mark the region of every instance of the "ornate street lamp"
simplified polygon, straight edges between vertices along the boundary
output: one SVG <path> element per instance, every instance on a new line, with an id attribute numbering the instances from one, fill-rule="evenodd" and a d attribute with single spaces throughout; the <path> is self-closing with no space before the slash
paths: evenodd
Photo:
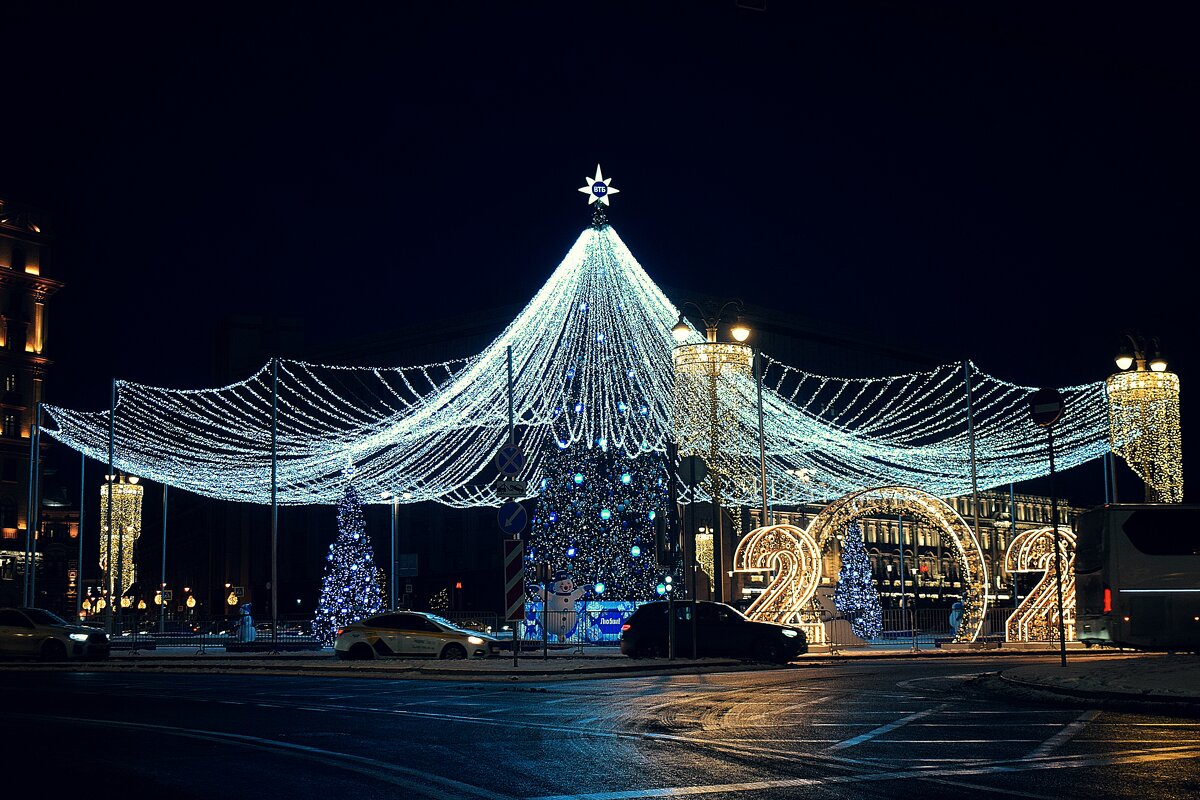
<path id="1" fill-rule="evenodd" d="M 1167 371 L 1167 363 L 1160 351 L 1157 338 L 1152 339 L 1153 351 L 1142 337 L 1126 334 L 1115 360 L 1120 371 L 1110 376 L 1106 382 L 1109 411 L 1111 447 L 1145 483 L 1145 502 L 1162 503 L 1182 503 L 1183 493 L 1179 392 L 1180 386 L 1178 375 Z"/>
<path id="2" fill-rule="evenodd" d="M 724 558 L 725 550 L 721 504 L 722 480 L 729 480 L 736 472 L 738 462 L 722 448 L 723 434 L 733 426 L 736 410 L 728 402 L 730 384 L 740 376 L 749 377 L 754 354 L 750 345 L 742 344 L 752 332 L 741 316 L 741 302 L 728 301 L 713 313 L 692 302 L 683 303 L 699 312 L 706 331 L 705 341 L 689 342 L 696 335 L 682 312 L 671 331 L 678 344 L 672 353 L 676 379 L 675 404 L 675 430 L 680 456 L 698 454 L 704 457 L 709 469 L 709 492 L 713 504 L 715 524 L 712 564 L 702 564 L 712 577 L 715 599 L 724 600 Z M 718 329 L 724 315 L 731 310 L 736 311 L 730 330 L 733 342 L 718 342 Z"/>

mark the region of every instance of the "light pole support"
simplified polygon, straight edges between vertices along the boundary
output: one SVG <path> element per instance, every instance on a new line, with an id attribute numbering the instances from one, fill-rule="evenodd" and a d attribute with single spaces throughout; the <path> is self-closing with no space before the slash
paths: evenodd
<path id="1" fill-rule="evenodd" d="M 397 529 L 398 503 L 399 499 L 397 495 L 393 495 L 393 500 L 391 512 L 391 550 L 390 589 L 389 593 L 390 605 L 390 610 L 395 611 L 398 607 L 397 544 Z"/>
<path id="2" fill-rule="evenodd" d="M 1061 565 L 1061 540 L 1059 526 L 1058 504 L 1055 483 L 1055 466 L 1053 432 L 1052 426 L 1047 426 L 1050 471 L 1051 519 L 1054 542 L 1054 565 L 1056 589 L 1056 596 L 1059 620 L 1060 648 L 1060 656 L 1061 666 L 1065 667 L 1067 663 Z"/>
<path id="3" fill-rule="evenodd" d="M 81 450 L 80 473 L 80 500 L 78 524 L 78 546 L 76 588 L 77 592 L 76 619 L 80 618 L 82 611 L 83 589 L 83 545 L 85 526 L 84 528 L 85 478 L 86 454 Z"/>
<path id="4" fill-rule="evenodd" d="M 757 347 L 754 354 L 757 395 L 758 433 L 760 448 L 760 475 L 762 499 L 762 509 L 761 524 L 765 526 L 771 524 L 768 500 L 766 473 L 764 423 L 763 398 L 762 353 Z"/>
<path id="5" fill-rule="evenodd" d="M 112 634 L 115 634 L 114 621 L 114 610 L 115 590 L 112 579 L 113 560 L 112 555 L 113 533 L 112 521 L 113 499 L 113 484 L 116 478 L 115 471 L 115 416 L 116 394 L 116 378 L 111 381 L 110 402 L 110 424 L 108 458 L 106 525 L 107 531 L 107 539 L 105 581 L 109 590 L 106 606 L 107 612 L 107 626 Z"/>
<path id="6" fill-rule="evenodd" d="M 25 573 L 20 600 L 24 606 L 33 606 L 36 590 L 35 586 L 37 569 L 35 562 L 37 551 L 37 476 L 38 470 L 37 429 L 40 422 L 42 403 L 35 404 L 34 418 L 29 427 L 29 505 L 25 507 Z"/>
<path id="7" fill-rule="evenodd" d="M 977 469 L 974 426 L 973 421 L 973 402 L 970 378 L 970 361 L 965 359 L 963 363 L 967 405 L 967 411 L 969 451 L 973 504 L 973 534 L 977 545 L 981 545 L 979 527 L 979 512 L 980 508 L 977 477 Z M 991 588 L 991 581 L 987 573 L 987 565 L 985 561 L 983 568 L 985 585 L 984 600 L 986 605 L 988 592 Z"/>
<path id="8" fill-rule="evenodd" d="M 271 429 L 271 616 L 273 645 L 278 641 L 278 515 L 277 490 L 277 454 L 278 432 L 278 358 L 272 358 L 272 406 Z"/>
<path id="9" fill-rule="evenodd" d="M 165 633 L 165 619 L 166 601 L 161 594 L 165 587 L 167 539 L 168 501 L 168 484 L 163 483 L 163 507 L 161 564 L 159 593 L 162 601 L 159 605 L 159 625 L 160 633 Z"/>

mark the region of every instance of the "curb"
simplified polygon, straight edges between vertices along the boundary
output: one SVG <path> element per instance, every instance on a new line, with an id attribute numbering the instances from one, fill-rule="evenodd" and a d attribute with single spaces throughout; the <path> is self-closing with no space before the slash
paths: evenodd
<path id="1" fill-rule="evenodd" d="M 999 672 L 993 675 L 1003 683 L 1021 689 L 1030 690 L 1072 699 L 1087 700 L 1157 711 L 1183 711 L 1193 715 L 1200 715 L 1200 697 L 1177 697 L 1127 692 L 1121 692 L 1079 689 L 1060 687 L 1014 678 Z"/>

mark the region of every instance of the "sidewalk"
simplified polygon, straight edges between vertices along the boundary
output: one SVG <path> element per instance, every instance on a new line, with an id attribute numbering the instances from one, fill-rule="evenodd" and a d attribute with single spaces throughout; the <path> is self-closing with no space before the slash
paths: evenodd
<path id="1" fill-rule="evenodd" d="M 999 677 L 1005 684 L 1019 689 L 1051 692 L 1056 694 L 1088 699 L 1130 702 L 1170 703 L 1200 708 L 1200 655 L 1137 654 L 1084 661 L 1069 661 L 1065 668 L 1056 663 L 1021 666 L 1004 670 Z"/>

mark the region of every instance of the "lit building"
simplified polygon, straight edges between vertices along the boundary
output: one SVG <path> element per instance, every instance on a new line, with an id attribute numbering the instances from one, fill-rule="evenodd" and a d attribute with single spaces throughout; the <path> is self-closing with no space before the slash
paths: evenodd
<path id="1" fill-rule="evenodd" d="M 42 275 L 47 266 L 47 238 L 45 221 L 35 212 L 0 199 L 0 552 L 0 604 L 20 603 L 25 571 L 25 555 L 29 513 L 30 467 L 30 438 L 36 406 L 43 398 L 43 384 L 49 363 L 45 353 L 47 337 L 47 300 L 64 285 Z M 42 563 L 40 552 L 34 564 Z"/>

